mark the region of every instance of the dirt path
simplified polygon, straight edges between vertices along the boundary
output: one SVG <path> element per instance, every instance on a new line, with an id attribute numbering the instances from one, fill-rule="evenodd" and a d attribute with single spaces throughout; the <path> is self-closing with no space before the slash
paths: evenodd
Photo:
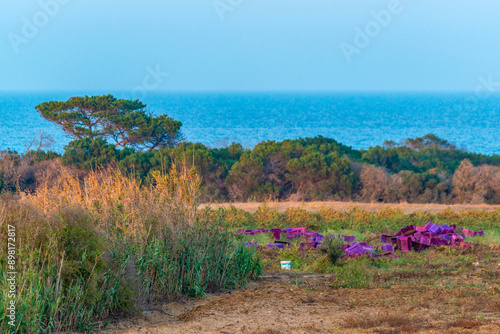
<path id="1" fill-rule="evenodd" d="M 128 334 L 171 333 L 213 333 L 221 334 L 238 333 L 261 334 L 308 333 L 448 333 L 500 333 L 500 295 L 496 292 L 482 291 L 475 287 L 462 286 L 451 289 L 420 284 L 410 285 L 395 285 L 386 287 L 369 289 L 334 289 L 330 287 L 331 276 L 327 274 L 290 274 L 265 275 L 262 279 L 241 291 L 215 296 L 199 301 L 187 301 L 163 305 L 161 310 L 157 310 L 114 325 L 104 333 Z M 470 274 L 462 278 L 465 282 L 476 282 L 478 278 Z"/>
<path id="2" fill-rule="evenodd" d="M 439 204 L 419 204 L 397 203 L 369 203 L 347 202 L 271 202 L 273 201 L 265 203 L 270 207 L 282 212 L 289 208 L 302 208 L 309 211 L 319 211 L 323 207 L 333 208 L 340 211 L 347 211 L 356 206 L 364 210 L 371 212 L 379 211 L 385 208 L 390 207 L 394 209 L 400 209 L 406 214 L 407 214 L 417 211 L 427 211 L 434 214 L 443 211 L 449 207 L 456 212 L 460 212 L 469 209 L 475 209 L 491 211 L 500 208 L 500 205 L 474 204 L 447 205 Z M 210 204 L 210 207 L 215 208 L 221 207 L 228 208 L 233 205 L 237 208 L 254 213 L 264 203 L 224 203 L 222 204 Z M 206 207 L 205 203 L 200 207 Z"/>

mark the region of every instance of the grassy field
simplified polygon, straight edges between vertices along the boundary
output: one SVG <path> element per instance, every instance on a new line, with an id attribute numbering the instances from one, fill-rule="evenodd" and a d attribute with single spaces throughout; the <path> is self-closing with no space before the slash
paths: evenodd
<path id="1" fill-rule="evenodd" d="M 309 230 L 317 232 L 328 230 L 351 230 L 361 232 L 369 231 L 378 233 L 384 229 L 398 230 L 407 225 L 423 225 L 430 221 L 439 224 L 456 224 L 467 229 L 483 229 L 496 232 L 500 226 L 500 207 L 492 210 L 466 209 L 462 211 L 455 211 L 448 207 L 442 211 L 435 213 L 419 210 L 407 214 L 398 208 L 386 207 L 378 211 L 367 211 L 355 206 L 347 210 L 340 210 L 335 207 L 322 206 L 319 210 L 309 211 L 303 208 L 288 208 L 281 210 L 272 207 L 267 203 L 265 203 L 252 212 L 231 205 L 227 208 L 205 207 L 204 212 L 212 221 L 217 221 L 230 228 L 268 228 L 305 227 Z"/>
<path id="2" fill-rule="evenodd" d="M 500 205 L 476 204 L 457 204 L 449 205 L 428 203 L 424 204 L 394 203 L 374 203 L 329 201 L 321 202 L 314 201 L 312 202 L 296 202 L 288 201 L 282 202 L 274 201 L 270 201 L 265 204 L 270 208 L 282 212 L 288 209 L 297 208 L 313 212 L 319 211 L 323 208 L 333 209 L 343 212 L 349 211 L 355 207 L 370 212 L 380 211 L 389 208 L 398 209 L 407 214 L 419 211 L 423 211 L 435 214 L 443 211 L 449 208 L 455 212 L 462 212 L 468 210 L 479 210 L 492 211 L 500 208 Z M 252 213 L 258 210 L 264 203 L 249 203 L 243 203 L 203 204 L 200 208 L 210 207 L 215 209 L 220 208 L 224 208 L 228 209 L 232 206 Z"/>
<path id="3" fill-rule="evenodd" d="M 257 250 L 263 260 L 264 276 L 244 289 L 221 295 L 212 295 L 205 301 L 184 301 L 182 312 L 176 313 L 180 305 L 163 304 L 160 311 L 111 325 L 111 332 L 123 334 L 150 333 L 247 333 L 255 334 L 320 333 L 498 333 L 500 329 L 500 232 L 497 226 L 485 231 L 485 237 L 472 237 L 466 240 L 474 243 L 466 248 L 454 247 L 434 247 L 421 252 L 395 252 L 399 257 L 394 259 L 362 257 L 331 262 L 328 253 L 313 249 L 300 251 L 298 246 L 299 240 L 292 242 L 292 248 L 283 250 L 267 249 L 266 244 L 275 240 L 268 234 L 238 236 L 241 241 L 259 243 Z M 326 234 L 339 232 L 355 235 L 358 240 L 380 246 L 380 232 L 389 233 L 396 231 L 383 227 L 375 232 L 360 229 L 342 230 L 328 229 L 320 231 Z M 292 261 L 292 271 L 284 271 L 279 267 L 282 260 Z"/>
<path id="4" fill-rule="evenodd" d="M 421 252 L 394 252 L 399 257 L 394 259 L 363 257 L 332 262 L 328 252 L 315 249 L 299 250 L 300 239 L 292 241 L 291 249 L 268 249 L 266 245 L 275 241 L 271 234 L 236 235 L 236 241 L 257 243 L 264 274 L 261 278 L 247 288 L 229 294 L 213 295 L 205 302 L 185 302 L 183 311 L 175 315 L 176 305 L 164 304 L 161 309 L 170 316 L 155 313 L 123 323 L 112 333 L 241 333 L 264 334 L 306 333 L 497 333 L 500 329 L 500 212 L 498 208 L 475 206 L 444 207 L 431 213 L 422 206 L 415 206 L 411 212 L 404 212 L 401 207 L 380 206 L 369 211 L 354 206 L 348 207 L 317 205 L 315 210 L 307 211 L 309 203 L 289 206 L 273 203 L 265 203 L 251 209 L 245 205 L 211 206 L 207 214 L 234 232 L 241 228 L 248 229 L 280 227 L 304 227 L 326 235 L 339 233 L 356 236 L 357 241 L 365 241 L 374 246 L 381 246 L 380 233 L 394 234 L 402 227 L 409 224 L 423 225 L 428 222 L 453 224 L 471 229 L 483 229 L 486 236 L 466 238 L 473 244 L 465 248 L 453 247 L 433 247 Z M 282 260 L 292 261 L 292 271 L 280 270 Z"/>

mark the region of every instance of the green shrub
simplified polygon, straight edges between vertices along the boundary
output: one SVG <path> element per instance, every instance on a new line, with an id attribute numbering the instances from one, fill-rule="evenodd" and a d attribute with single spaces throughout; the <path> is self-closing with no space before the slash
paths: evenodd
<path id="1" fill-rule="evenodd" d="M 127 292 L 127 258 L 115 256 L 119 244 L 110 242 L 105 236 L 94 229 L 94 221 L 82 208 L 70 206 L 60 209 L 58 213 L 50 217 L 46 217 L 34 206 L 29 203 L 11 199 L 0 203 L 4 209 L 0 218 L 0 230 L 5 230 L 8 224 L 16 227 L 16 271 L 18 272 L 16 285 L 18 289 L 15 299 L 16 304 L 17 328 L 13 328 L 6 323 L 10 320 L 4 316 L 0 316 L 0 332 L 30 333 L 53 332 L 73 329 L 84 332 L 91 332 L 99 321 L 110 314 L 132 309 L 134 293 Z M 6 280 L 8 276 L 6 262 L 7 257 L 6 246 L 2 240 L 0 254 L 0 308 L 4 308 L 9 300 Z"/>
<path id="2" fill-rule="evenodd" d="M 206 223 L 193 226 L 188 226 L 162 238 L 154 237 L 144 245 L 136 244 L 135 251 L 138 255 L 137 266 L 138 273 L 142 277 L 146 291 L 147 302 L 153 302 L 177 297 L 183 294 L 200 297 L 206 293 L 237 288 L 245 285 L 248 279 L 254 279 L 260 276 L 262 270 L 259 257 L 255 252 L 255 250 L 240 244 L 232 245 L 234 239 L 232 234 L 221 228 L 217 224 Z"/>
<path id="3" fill-rule="evenodd" d="M 338 237 L 335 237 L 331 238 L 325 238 L 324 243 L 324 248 L 321 249 L 324 253 L 328 254 L 330 261 L 335 264 L 339 260 L 341 256 L 345 255 L 345 253 L 342 247 L 344 243 L 343 239 Z"/>

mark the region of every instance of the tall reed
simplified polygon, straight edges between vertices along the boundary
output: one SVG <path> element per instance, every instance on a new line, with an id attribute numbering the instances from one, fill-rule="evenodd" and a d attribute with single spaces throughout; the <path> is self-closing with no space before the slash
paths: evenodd
<path id="1" fill-rule="evenodd" d="M 105 325 L 108 315 L 138 312 L 147 304 L 187 295 L 200 297 L 209 292 L 240 287 L 261 273 L 260 261 L 254 250 L 237 243 L 229 231 L 202 212 L 198 212 L 200 179 L 194 169 L 173 165 L 168 172 L 152 172 L 145 184 L 134 178 L 123 175 L 118 169 L 98 169 L 89 174 L 84 180 L 80 180 L 69 171 L 61 167 L 59 181 L 55 184 L 45 184 L 38 188 L 37 193 L 19 194 L 20 199 L 3 199 L 1 203 L 0 232 L 5 232 L 8 224 L 16 226 L 18 246 L 18 281 L 16 329 L 8 326 L 8 319 L 0 315 L 0 332 L 34 333 L 73 330 L 90 332 Z M 0 260 L 1 296 L 6 297 L 6 240 L 1 240 Z M 1 298 L 0 308 L 6 308 L 7 298 Z"/>

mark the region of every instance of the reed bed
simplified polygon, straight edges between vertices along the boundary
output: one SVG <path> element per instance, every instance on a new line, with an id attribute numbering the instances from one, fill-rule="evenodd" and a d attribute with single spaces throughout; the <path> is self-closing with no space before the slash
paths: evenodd
<path id="1" fill-rule="evenodd" d="M 194 170 L 175 165 L 167 172 L 152 172 L 145 184 L 114 169 L 97 169 L 81 181 L 69 171 L 61 167 L 61 176 L 56 184 L 39 186 L 36 193 L 18 194 L 16 198 L 3 196 L 0 201 L 0 231 L 7 236 L 7 224 L 16 227 L 16 326 L 9 326 L 5 311 L 0 317 L 0 333 L 45 333 L 65 331 L 91 332 L 105 327 L 110 316 L 137 313 L 148 304 L 176 298 L 185 295 L 200 297 L 209 292 L 238 288 L 245 285 L 248 280 L 257 278 L 261 272 L 260 260 L 256 252 L 237 242 L 229 231 L 203 211 L 198 212 L 200 179 Z M 0 308 L 6 311 L 8 299 L 6 238 L 2 238 L 0 254 Z"/>

